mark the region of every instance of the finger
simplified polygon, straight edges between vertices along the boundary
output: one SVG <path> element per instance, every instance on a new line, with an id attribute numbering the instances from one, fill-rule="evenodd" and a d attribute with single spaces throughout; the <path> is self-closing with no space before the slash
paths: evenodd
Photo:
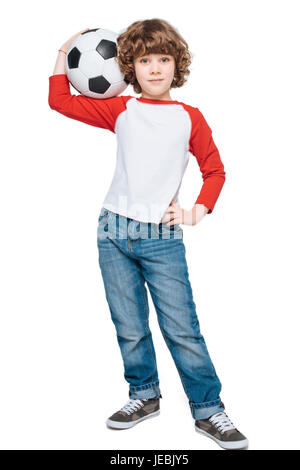
<path id="1" fill-rule="evenodd" d="M 179 219 L 180 218 L 180 214 L 176 213 L 178 214 L 173 213 L 175 214 L 171 214 L 168 220 L 166 221 L 168 222 L 172 221 L 176 219 Z"/>
<path id="2" fill-rule="evenodd" d="M 178 214 L 177 214 L 173 212 L 168 212 L 170 213 L 165 214 L 162 219 L 161 219 L 163 223 L 168 222 L 171 220 L 172 220 L 176 217 L 178 217 Z"/>
<path id="3" fill-rule="evenodd" d="M 179 207 L 175 204 L 175 205 L 173 204 L 171 205 L 169 205 L 166 210 L 166 212 L 173 212 L 178 211 Z"/>
<path id="4" fill-rule="evenodd" d="M 173 216 L 174 212 L 172 211 L 166 211 L 163 216 L 164 217 L 168 217 L 168 218 Z"/>
<path id="5" fill-rule="evenodd" d="M 88 31 L 89 29 L 90 28 L 85 28 L 87 29 L 84 29 L 75 34 L 73 34 L 75 35 L 71 37 L 75 38 L 84 32 Z"/>
<path id="6" fill-rule="evenodd" d="M 171 226 L 177 224 L 182 223 L 181 218 L 178 217 L 174 219 L 170 222 L 165 225 Z"/>
<path id="7" fill-rule="evenodd" d="M 171 219 L 170 217 L 163 217 L 160 222 L 163 223 L 169 222 Z"/>

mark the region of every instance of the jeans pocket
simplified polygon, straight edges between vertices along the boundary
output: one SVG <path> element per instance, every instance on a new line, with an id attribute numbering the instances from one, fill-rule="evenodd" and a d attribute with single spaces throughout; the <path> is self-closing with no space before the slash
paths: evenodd
<path id="1" fill-rule="evenodd" d="M 109 231 L 108 229 L 108 225 L 110 213 L 110 211 L 104 208 L 102 208 L 98 219 L 97 236 L 98 242 L 98 246 L 101 241 L 106 239 L 108 236 Z"/>
<path id="2" fill-rule="evenodd" d="M 102 207 L 98 220 L 99 223 L 103 221 L 106 217 L 107 219 L 108 213 L 109 211 L 107 209 L 103 208 Z"/>

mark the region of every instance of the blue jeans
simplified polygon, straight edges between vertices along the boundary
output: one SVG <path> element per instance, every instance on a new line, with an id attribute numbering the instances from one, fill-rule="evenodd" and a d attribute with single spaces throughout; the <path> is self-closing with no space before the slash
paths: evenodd
<path id="1" fill-rule="evenodd" d="M 124 376 L 129 385 L 129 398 L 154 398 L 161 397 L 155 352 L 149 325 L 149 309 L 146 282 L 154 304 L 160 329 L 177 368 L 185 392 L 189 400 L 190 409 L 194 419 L 206 419 L 215 413 L 225 410 L 220 398 L 221 384 L 217 376 L 200 329 L 188 273 L 183 240 L 183 231 L 179 225 L 169 226 L 165 224 L 144 223 L 114 213 L 102 207 L 98 222 L 97 240 L 99 256 L 99 262 L 107 300 L 124 364 Z"/>

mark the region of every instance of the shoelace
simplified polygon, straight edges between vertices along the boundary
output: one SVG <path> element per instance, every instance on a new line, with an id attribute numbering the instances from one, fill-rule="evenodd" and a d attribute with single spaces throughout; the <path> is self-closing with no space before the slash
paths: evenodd
<path id="1" fill-rule="evenodd" d="M 220 412 L 210 417 L 209 420 L 213 425 L 217 427 L 217 428 L 222 434 L 227 431 L 231 430 L 236 429 L 235 427 L 225 412 Z"/>
<path id="2" fill-rule="evenodd" d="M 120 411 L 124 411 L 125 412 L 129 415 L 135 411 L 136 411 L 142 407 L 144 406 L 144 405 L 143 401 L 147 401 L 146 399 L 141 400 L 137 399 L 131 399 L 124 405 L 126 406 L 122 407 Z"/>

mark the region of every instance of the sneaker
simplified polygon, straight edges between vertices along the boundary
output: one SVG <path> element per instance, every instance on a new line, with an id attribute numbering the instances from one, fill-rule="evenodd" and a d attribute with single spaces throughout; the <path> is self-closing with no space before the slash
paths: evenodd
<path id="1" fill-rule="evenodd" d="M 130 399 L 125 405 L 125 406 L 108 418 L 106 422 L 107 426 L 118 429 L 127 429 L 148 418 L 153 417 L 160 414 L 159 403 L 159 398 L 155 398 L 151 399 Z"/>
<path id="2" fill-rule="evenodd" d="M 195 420 L 195 429 L 202 434 L 212 439 L 224 449 L 242 449 L 248 447 L 248 441 L 246 437 L 241 433 L 237 430 L 225 412 L 220 412 L 213 415 L 207 419 Z"/>

